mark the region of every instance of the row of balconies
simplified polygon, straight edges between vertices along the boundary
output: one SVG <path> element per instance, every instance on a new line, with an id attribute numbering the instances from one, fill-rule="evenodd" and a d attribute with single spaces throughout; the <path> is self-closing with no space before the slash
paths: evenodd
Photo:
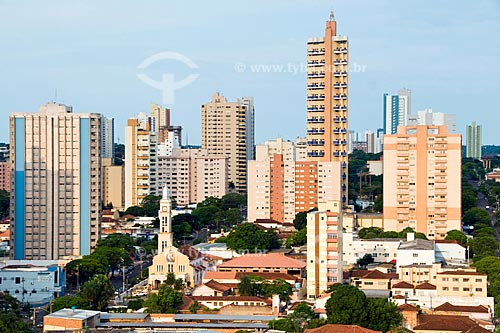
<path id="1" fill-rule="evenodd" d="M 340 123 L 347 122 L 347 118 L 345 117 L 336 117 L 332 120 L 336 123 Z"/>
<path id="2" fill-rule="evenodd" d="M 324 123 L 324 118 L 309 118 L 308 117 L 307 122 L 312 123 Z"/>
<path id="3" fill-rule="evenodd" d="M 309 151 L 311 152 L 307 152 L 307 156 L 310 157 L 323 157 L 325 155 L 324 151 Z"/>
<path id="4" fill-rule="evenodd" d="M 324 134 L 324 129 L 308 129 L 307 132 L 307 134 L 313 134 L 311 135 L 320 134 Z"/>
<path id="5" fill-rule="evenodd" d="M 341 129 L 337 128 L 333 130 L 333 133 L 336 134 L 345 134 L 347 133 L 347 129 L 343 128 L 345 129 Z"/>
<path id="6" fill-rule="evenodd" d="M 347 48 L 336 48 L 335 50 L 334 48 L 334 53 L 337 54 L 347 53 L 348 52 Z"/>

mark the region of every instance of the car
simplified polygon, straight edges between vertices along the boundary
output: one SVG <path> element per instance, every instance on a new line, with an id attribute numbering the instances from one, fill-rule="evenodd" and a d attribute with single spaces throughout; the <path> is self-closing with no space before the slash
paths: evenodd
<path id="1" fill-rule="evenodd" d="M 486 205 L 485 207 L 486 209 L 490 209 L 490 206 Z"/>

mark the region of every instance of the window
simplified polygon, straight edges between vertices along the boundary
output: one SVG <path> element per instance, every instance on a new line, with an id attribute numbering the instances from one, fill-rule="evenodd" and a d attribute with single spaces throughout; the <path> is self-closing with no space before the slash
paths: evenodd
<path id="1" fill-rule="evenodd" d="M 469 282 L 469 278 L 465 278 L 464 277 L 463 282 Z"/>
<path id="2" fill-rule="evenodd" d="M 463 291 L 469 291 L 471 290 L 467 287 L 465 287 L 464 286 Z"/>
<path id="3" fill-rule="evenodd" d="M 15 277 L 15 282 L 16 284 L 20 284 L 21 282 L 21 278 L 19 277 Z"/>
<path id="4" fill-rule="evenodd" d="M 442 289 L 443 291 L 447 291 L 450 289 L 447 287 L 443 287 Z"/>
<path id="5" fill-rule="evenodd" d="M 478 292 L 482 292 L 482 288 L 475 288 L 475 291 Z"/>
<path id="6" fill-rule="evenodd" d="M 453 291 L 459 291 L 459 287 L 453 287 Z"/>
<path id="7" fill-rule="evenodd" d="M 413 253 L 413 257 L 415 258 L 418 257 L 418 253 Z"/>

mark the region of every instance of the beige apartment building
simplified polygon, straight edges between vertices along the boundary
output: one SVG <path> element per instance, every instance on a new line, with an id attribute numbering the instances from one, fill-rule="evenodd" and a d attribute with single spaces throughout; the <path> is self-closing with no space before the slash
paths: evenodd
<path id="1" fill-rule="evenodd" d="M 318 211 L 308 213 L 307 218 L 307 299 L 313 299 L 319 297 L 326 290 L 328 286 L 337 283 L 342 283 L 343 279 L 342 254 L 342 235 L 342 205 L 340 200 L 323 203 L 319 203 Z"/>
<path id="2" fill-rule="evenodd" d="M 288 223 L 292 222 L 298 212 L 307 211 L 318 207 L 319 203 L 330 201 L 339 197 L 341 186 L 340 182 L 341 168 L 339 162 L 284 161 L 282 154 L 273 154 L 269 160 L 259 161 L 249 161 L 248 166 L 249 185 L 247 194 L 248 206 L 247 220 L 253 222 L 259 219 L 272 219 L 279 222 Z"/>
<path id="3" fill-rule="evenodd" d="M 202 105 L 202 148 L 207 150 L 210 155 L 220 156 L 229 158 L 229 180 L 237 191 L 241 193 L 245 193 L 247 188 L 247 160 L 254 160 L 254 111 L 253 98 L 249 97 L 244 97 L 234 102 L 230 102 L 223 96 L 216 92 L 212 97 L 212 101 Z"/>
<path id="4" fill-rule="evenodd" d="M 10 192 L 11 171 L 10 168 L 11 164 L 8 160 L 6 161 L 0 161 L 0 190 L 4 190 L 8 192 Z"/>
<path id="5" fill-rule="evenodd" d="M 449 134 L 446 126 L 423 126 L 400 126 L 396 135 L 384 135 L 383 192 L 384 209 L 383 213 L 385 230 L 400 231 L 407 227 L 412 227 L 415 231 L 424 233 L 429 239 L 444 239 L 449 230 L 461 230 L 461 134 Z"/>
<path id="6" fill-rule="evenodd" d="M 147 195 L 155 193 L 157 185 L 156 178 L 157 150 L 157 134 L 151 130 L 150 118 L 143 114 L 139 114 L 137 118 L 128 119 L 127 125 L 125 131 L 125 208 L 139 205 Z"/>
<path id="7" fill-rule="evenodd" d="M 11 193 L 11 243 L 13 247 L 12 257 L 16 259 L 39 260 L 56 260 L 90 254 L 100 236 L 101 206 L 102 197 L 101 190 L 101 115 L 93 113 L 72 113 L 72 107 L 55 103 L 48 103 L 39 109 L 39 113 L 11 113 L 10 118 L 10 167 L 14 172 L 12 181 L 13 189 Z"/>
<path id="8" fill-rule="evenodd" d="M 124 199 L 125 195 L 124 178 L 124 165 L 116 166 L 118 165 L 112 165 L 112 158 L 102 158 L 102 168 L 103 201 L 105 205 L 111 204 L 113 207 L 113 209 L 124 209 Z"/>
<path id="9" fill-rule="evenodd" d="M 347 204 L 348 191 L 347 190 L 348 134 L 348 37 L 337 35 L 336 23 L 332 12 L 330 18 L 326 23 L 325 36 L 317 38 L 310 38 L 307 43 L 307 144 L 308 148 L 307 155 L 309 161 L 340 162 L 342 167 L 342 197 L 343 205 Z"/>
<path id="10" fill-rule="evenodd" d="M 223 156 L 216 156 L 209 154 L 207 150 L 203 149 L 187 149 L 173 148 L 171 156 L 158 156 L 158 184 L 166 184 L 172 197 L 179 206 L 186 206 L 193 203 L 198 203 L 209 197 L 221 197 L 228 193 L 228 158 Z"/>

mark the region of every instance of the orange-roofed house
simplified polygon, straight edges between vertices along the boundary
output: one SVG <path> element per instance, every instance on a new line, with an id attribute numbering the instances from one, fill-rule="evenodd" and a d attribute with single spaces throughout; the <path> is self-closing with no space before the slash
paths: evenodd
<path id="1" fill-rule="evenodd" d="M 469 318 L 464 316 L 442 315 L 435 315 L 421 314 L 418 319 L 418 324 L 412 329 L 416 333 L 429 333 L 433 332 L 448 333 L 490 333 L 492 332 L 482 327 L 476 322 Z"/>
<path id="2" fill-rule="evenodd" d="M 399 275 L 391 273 L 384 273 L 380 271 L 375 269 L 376 270 L 356 270 L 351 272 L 350 285 L 355 286 L 364 292 L 368 296 L 389 297 L 390 293 L 390 287 L 392 279 L 397 279 Z"/>
<path id="3" fill-rule="evenodd" d="M 489 307 L 481 305 L 461 306 L 457 305 L 453 305 L 447 302 L 442 304 L 434 309 L 433 313 L 437 315 L 457 315 L 466 316 L 478 320 L 482 320 L 491 321 L 492 317 L 491 309 Z"/>
<path id="4" fill-rule="evenodd" d="M 383 333 L 380 331 L 376 331 L 365 328 L 355 325 L 328 324 L 326 325 L 312 329 L 307 329 L 303 332 L 306 333 Z"/>
<path id="5" fill-rule="evenodd" d="M 419 310 L 416 306 L 409 304 L 403 304 L 398 307 L 399 312 L 402 313 L 404 326 L 407 327 L 412 328 L 417 325 L 418 321 L 417 322 Z"/>
<path id="6" fill-rule="evenodd" d="M 305 271 L 306 263 L 295 259 L 290 258 L 278 253 L 267 253 L 265 254 L 248 254 L 228 261 L 221 264 L 218 268 L 220 272 L 253 272 L 276 273 L 283 273 L 301 277 Z"/>

